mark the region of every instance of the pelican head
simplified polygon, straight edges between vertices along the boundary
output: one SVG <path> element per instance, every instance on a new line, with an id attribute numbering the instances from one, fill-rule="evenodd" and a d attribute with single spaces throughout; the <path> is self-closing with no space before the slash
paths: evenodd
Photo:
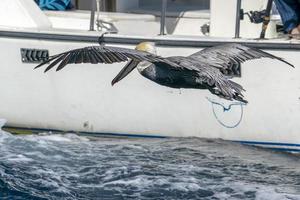
<path id="1" fill-rule="evenodd" d="M 111 84 L 113 85 L 121 80 L 129 74 L 132 70 L 138 66 L 138 71 L 140 72 L 149 66 L 151 65 L 148 62 L 144 61 L 141 62 L 136 60 L 130 60 L 122 69 L 114 79 L 112 80 Z M 157 53 L 156 49 L 155 44 L 154 42 L 141 42 L 136 46 L 135 50 L 142 51 L 154 54 L 156 55 Z"/>
<path id="2" fill-rule="evenodd" d="M 135 49 L 141 51 L 143 51 L 154 54 L 156 55 L 157 53 L 156 49 L 155 44 L 154 42 L 142 42 L 138 44 Z"/>

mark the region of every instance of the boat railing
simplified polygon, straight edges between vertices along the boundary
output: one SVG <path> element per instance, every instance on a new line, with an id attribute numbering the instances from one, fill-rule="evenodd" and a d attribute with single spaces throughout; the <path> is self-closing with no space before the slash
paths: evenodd
<path id="1" fill-rule="evenodd" d="M 242 4 L 242 0 L 237 0 L 236 7 L 235 33 L 235 38 L 239 38 L 240 36 L 240 22 L 244 17 L 244 15 L 248 15 L 249 18 L 252 23 L 263 23 L 259 39 L 264 39 L 265 37 L 265 33 L 269 23 L 270 19 L 270 14 L 272 7 L 273 0 L 268 0 L 266 9 L 262 11 L 253 11 L 255 12 L 250 11 L 250 15 L 249 13 L 244 13 L 242 7 L 241 9 Z M 106 32 L 111 33 L 118 33 L 118 29 L 117 28 L 113 23 L 104 21 L 100 19 L 99 14 L 101 10 L 100 5 L 104 5 L 102 4 L 106 2 L 102 0 L 93 0 L 92 2 L 92 6 L 90 20 L 90 31 L 94 31 L 95 29 L 95 20 L 96 22 L 98 32 L 99 31 L 103 31 L 101 30 L 106 29 Z M 160 31 L 159 35 L 164 35 L 166 34 L 165 29 L 166 20 L 167 4 L 167 0 L 161 0 L 161 4 L 160 27 Z M 95 19 L 95 15 L 97 14 L 96 20 Z"/>
<path id="2" fill-rule="evenodd" d="M 240 36 L 240 20 L 244 18 L 243 17 L 245 14 L 249 16 L 251 22 L 254 23 L 263 23 L 259 39 L 264 39 L 265 37 L 266 30 L 270 21 L 270 15 L 273 3 L 273 0 L 268 0 L 267 5 L 265 10 L 258 12 L 259 11 L 251 12 L 250 11 L 251 15 L 248 13 L 244 13 L 242 7 L 241 9 L 242 1 L 243 0 L 237 0 L 236 15 L 235 34 L 235 38 L 239 38 Z M 256 20 L 255 19 L 255 18 L 260 18 Z"/>
<path id="3" fill-rule="evenodd" d="M 235 33 L 235 38 L 239 38 L 240 36 L 240 26 L 241 14 L 240 10 L 241 12 L 241 0 L 237 0 L 236 13 L 236 18 Z"/>
<path id="4" fill-rule="evenodd" d="M 166 14 L 167 4 L 167 0 L 162 0 L 161 13 L 160 29 L 160 35 L 165 35 L 165 22 Z"/>
<path id="5" fill-rule="evenodd" d="M 97 30 L 99 31 L 103 31 L 104 28 L 105 30 L 105 32 L 112 33 L 117 33 L 119 32 L 117 28 L 113 23 L 102 20 L 100 18 L 101 5 L 103 5 L 102 2 L 102 0 L 95 0 L 93 1 L 92 2 L 91 10 L 90 23 L 90 31 L 95 31 L 95 26 L 94 28 L 95 20 L 95 14 L 97 14 L 96 20 Z M 104 0 L 103 3 L 105 2 Z"/>
<path id="6" fill-rule="evenodd" d="M 102 5 L 102 0 L 93 0 L 92 2 L 90 20 L 90 26 L 89 30 L 91 31 L 95 31 L 95 16 L 97 12 L 96 26 L 97 24 L 97 30 L 101 30 L 104 28 L 108 30 L 105 32 L 113 33 L 118 33 L 118 30 L 116 26 L 112 23 L 104 21 L 99 18 L 100 9 L 100 5 Z M 165 35 L 165 24 L 167 5 L 167 0 L 161 0 L 162 4 L 161 9 L 160 31 L 160 35 Z M 103 3 L 105 2 L 104 0 Z"/>

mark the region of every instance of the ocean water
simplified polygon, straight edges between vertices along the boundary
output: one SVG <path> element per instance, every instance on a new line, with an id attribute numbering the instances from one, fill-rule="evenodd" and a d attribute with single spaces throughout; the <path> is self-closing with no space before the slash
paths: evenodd
<path id="1" fill-rule="evenodd" d="M 195 138 L 147 139 L 94 138 L 72 134 L 56 135 L 58 134 L 42 133 L 38 135 L 16 136 L 1 130 L 0 135 L 0 199 L 16 200 L 21 199 L 80 199 L 84 200 L 95 199 L 183 199 L 248 199 L 271 200 L 300 200 L 300 156 L 295 154 L 281 153 L 219 140 L 211 140 Z"/>

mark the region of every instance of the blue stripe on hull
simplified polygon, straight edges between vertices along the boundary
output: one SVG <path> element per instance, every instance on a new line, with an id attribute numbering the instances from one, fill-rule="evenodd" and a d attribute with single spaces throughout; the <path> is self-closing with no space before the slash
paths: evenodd
<path id="1" fill-rule="evenodd" d="M 266 142 L 250 141 L 235 141 L 238 142 L 245 144 L 260 145 L 264 145 L 279 146 L 287 146 L 300 147 L 300 144 L 286 143 L 280 143 L 270 142 Z"/>
<path id="2" fill-rule="evenodd" d="M 30 128 L 26 128 L 7 126 L 2 127 L 5 129 L 17 129 L 22 130 L 31 131 L 34 133 L 41 132 L 45 132 L 66 133 L 74 133 L 92 136 L 106 136 L 121 137 L 142 138 L 169 138 L 166 136 L 155 135 L 135 134 L 114 133 L 89 132 L 84 132 L 68 131 L 64 131 L 53 129 L 48 129 Z M 300 144 L 290 143 L 267 142 L 251 141 L 236 141 L 236 140 L 232 142 L 236 142 L 247 145 L 251 145 L 270 149 L 278 151 L 293 152 L 300 152 Z"/>
<path id="3" fill-rule="evenodd" d="M 272 142 L 268 142 L 250 141 L 234 141 L 242 144 L 255 146 L 269 149 L 277 151 L 290 152 L 300 152 L 300 144 L 290 143 L 284 143 Z"/>

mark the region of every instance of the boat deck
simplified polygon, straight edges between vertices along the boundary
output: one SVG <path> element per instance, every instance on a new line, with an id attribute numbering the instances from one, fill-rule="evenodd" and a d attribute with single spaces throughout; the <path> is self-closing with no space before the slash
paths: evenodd
<path id="1" fill-rule="evenodd" d="M 300 40 L 290 40 L 287 36 L 283 36 L 275 38 L 271 38 L 260 40 L 253 38 L 229 38 L 211 37 L 203 35 L 199 29 L 196 33 L 187 28 L 183 28 L 181 23 L 167 25 L 167 27 L 173 25 L 173 30 L 172 34 L 162 35 L 158 35 L 160 24 L 156 13 L 141 14 L 133 13 L 108 13 L 101 12 L 100 19 L 114 24 L 118 30 L 118 34 L 106 34 L 104 40 L 105 42 L 112 43 L 130 43 L 135 44 L 141 41 L 154 41 L 159 45 L 180 46 L 203 47 L 212 46 L 220 43 L 233 42 L 244 43 L 258 47 L 268 49 L 276 48 L 287 49 L 291 48 L 296 49 L 300 49 Z M 69 11 L 65 12 L 59 11 L 44 11 L 51 25 L 51 27 L 44 25 L 39 28 L 31 27 L 14 27 L 0 26 L 0 35 L 6 37 L 14 37 L 37 38 L 51 40 L 61 40 L 81 42 L 94 43 L 98 43 L 98 37 L 106 30 L 100 31 L 89 31 L 90 17 L 90 11 Z M 202 11 L 192 11 L 184 13 L 181 17 L 177 17 L 171 13 L 169 18 L 175 19 L 178 21 L 183 20 L 193 20 L 183 24 L 191 24 L 188 26 L 193 26 L 197 24 L 207 23 L 209 20 L 209 15 L 206 10 Z M 47 23 L 45 19 L 40 23 Z M 176 29 L 183 30 L 180 32 L 176 31 Z M 198 27 L 200 30 L 200 24 Z"/>

